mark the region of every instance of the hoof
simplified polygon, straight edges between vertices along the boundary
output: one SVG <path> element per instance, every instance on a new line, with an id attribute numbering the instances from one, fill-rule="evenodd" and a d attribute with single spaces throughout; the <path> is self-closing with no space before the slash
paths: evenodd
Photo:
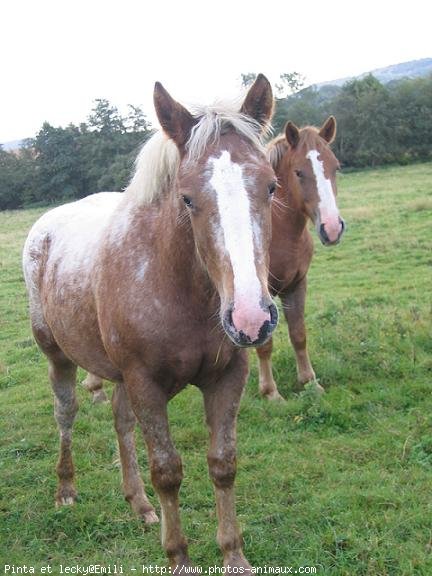
<path id="1" fill-rule="evenodd" d="M 202 569 L 195 566 L 188 560 L 189 561 L 183 561 L 179 564 L 175 564 L 171 566 L 171 574 L 181 575 L 184 574 L 195 574 L 199 575 L 202 574 Z M 185 570 L 187 567 L 187 573 Z"/>
<path id="2" fill-rule="evenodd" d="M 57 491 L 55 503 L 57 509 L 58 508 L 64 506 L 69 506 L 74 505 L 77 499 L 77 494 L 74 488 L 59 488 L 58 493 Z"/>
<path id="3" fill-rule="evenodd" d="M 159 522 L 159 518 L 154 510 L 150 510 L 141 514 L 141 516 L 145 524 L 150 524 L 148 525 L 154 524 Z"/>
<path id="4" fill-rule="evenodd" d="M 92 399 L 95 404 L 108 402 L 108 398 L 106 394 L 102 388 L 101 390 L 94 391 L 93 393 L 93 397 Z"/>
<path id="5" fill-rule="evenodd" d="M 146 524 L 153 524 L 159 522 L 159 519 L 154 509 L 144 495 L 136 495 L 135 498 L 126 496 L 125 498 L 129 503 L 134 513 Z"/>
<path id="6" fill-rule="evenodd" d="M 272 392 L 264 395 L 264 397 L 270 401 L 275 402 L 286 402 L 282 395 L 276 390 Z"/>
<path id="7" fill-rule="evenodd" d="M 314 378 L 310 380 L 303 385 L 303 390 L 309 390 L 314 392 L 320 395 L 325 393 L 325 389 L 320 385 L 319 380 L 314 377 Z"/>
<path id="8" fill-rule="evenodd" d="M 236 568 L 240 568 L 244 569 L 240 572 L 243 574 L 252 574 L 252 567 L 243 555 L 242 553 L 237 553 L 224 560 L 224 567 L 231 569 Z"/>
<path id="9" fill-rule="evenodd" d="M 314 380 L 313 383 L 316 389 L 316 390 L 319 394 L 323 394 L 325 393 L 325 389 L 319 384 L 318 380 Z"/>

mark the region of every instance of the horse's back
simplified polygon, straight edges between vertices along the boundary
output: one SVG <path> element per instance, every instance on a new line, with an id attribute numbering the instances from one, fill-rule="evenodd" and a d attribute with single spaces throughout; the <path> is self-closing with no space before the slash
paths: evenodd
<path id="1" fill-rule="evenodd" d="M 91 261 L 98 247 L 99 240 L 114 211 L 118 206 L 123 195 L 116 192 L 102 192 L 55 208 L 47 212 L 36 221 L 29 233 L 24 247 L 23 258 L 24 275 L 28 286 L 32 284 L 35 268 L 39 269 L 42 263 L 58 267 L 57 272 L 85 272 L 92 265 Z"/>

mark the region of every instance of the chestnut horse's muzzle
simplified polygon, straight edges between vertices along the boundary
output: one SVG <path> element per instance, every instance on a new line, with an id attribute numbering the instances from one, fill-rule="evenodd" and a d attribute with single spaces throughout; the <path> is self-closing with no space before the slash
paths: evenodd
<path id="1" fill-rule="evenodd" d="M 253 339 L 242 330 L 236 328 L 233 318 L 233 308 L 231 307 L 224 313 L 222 321 L 223 328 L 233 343 L 241 347 L 254 347 L 262 345 L 267 341 L 276 327 L 278 322 L 278 312 L 276 306 L 272 303 L 269 304 L 266 311 L 268 318 L 262 324 L 258 331 L 257 336 Z"/>
<path id="2" fill-rule="evenodd" d="M 336 231 L 332 229 L 331 234 L 326 230 L 326 226 L 323 222 L 319 225 L 318 234 L 321 241 L 325 246 L 328 246 L 338 244 L 344 232 L 346 227 L 345 222 L 342 218 L 338 217 L 338 228 Z"/>

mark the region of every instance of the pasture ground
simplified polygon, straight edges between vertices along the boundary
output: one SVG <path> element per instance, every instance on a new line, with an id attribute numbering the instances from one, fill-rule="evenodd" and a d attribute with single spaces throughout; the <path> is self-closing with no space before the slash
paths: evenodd
<path id="1" fill-rule="evenodd" d="M 341 246 L 329 250 L 318 245 L 310 274 L 307 314 L 310 352 L 315 369 L 327 393 L 319 398 L 310 390 L 294 393 L 295 365 L 284 322 L 278 327 L 274 357 L 274 371 L 286 404 L 272 404 L 258 396 L 256 360 L 252 358 L 252 371 L 239 416 L 237 497 L 239 518 L 244 534 L 246 556 L 254 566 L 315 566 L 319 575 L 385 575 L 432 574 L 432 306 L 432 163 L 348 173 L 339 178 L 339 204 L 349 226 Z M 127 574 L 141 573 L 141 565 L 167 565 L 159 542 L 159 525 L 145 528 L 132 515 L 121 494 L 118 455 L 109 404 L 93 406 L 86 391 L 79 386 L 80 411 L 75 424 L 74 449 L 80 503 L 56 511 L 53 503 L 58 442 L 45 360 L 31 338 L 19 255 L 28 229 L 43 209 L 0 213 L 0 571 L 6 565 L 52 566 L 55 575 L 62 565 L 119 564 Z M 189 387 L 169 405 L 173 435 L 183 459 L 185 476 L 181 491 L 182 516 L 193 560 L 201 566 L 222 565 L 215 539 L 216 524 L 213 493 L 206 466 L 207 439 L 199 391 Z M 146 464 L 146 455 L 140 440 L 140 460 L 150 499 L 155 502 Z"/>

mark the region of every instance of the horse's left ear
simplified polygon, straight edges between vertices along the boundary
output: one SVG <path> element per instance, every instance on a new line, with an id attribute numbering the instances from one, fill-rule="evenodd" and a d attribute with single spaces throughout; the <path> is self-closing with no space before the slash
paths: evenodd
<path id="1" fill-rule="evenodd" d="M 154 90 L 154 104 L 158 119 L 164 131 L 176 144 L 182 152 L 190 136 L 192 129 L 196 122 L 196 120 L 188 110 L 179 103 L 173 99 L 161 83 L 156 82 Z"/>
<path id="2" fill-rule="evenodd" d="M 335 140 L 337 127 L 335 116 L 331 115 L 325 122 L 321 128 L 319 132 L 319 136 L 323 138 L 327 142 L 330 144 Z"/>
<path id="3" fill-rule="evenodd" d="M 271 86 L 267 78 L 262 74 L 259 73 L 254 83 L 249 90 L 241 108 L 240 112 L 251 117 L 259 123 L 263 128 L 267 126 L 271 119 L 273 114 L 274 102 L 272 90 Z"/>

